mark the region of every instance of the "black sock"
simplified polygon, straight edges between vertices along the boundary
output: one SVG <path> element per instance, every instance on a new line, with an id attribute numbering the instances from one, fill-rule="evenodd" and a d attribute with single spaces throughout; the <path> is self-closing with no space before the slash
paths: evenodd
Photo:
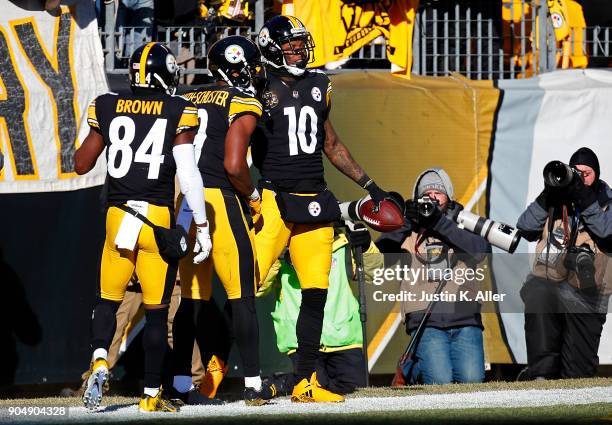
<path id="1" fill-rule="evenodd" d="M 109 301 L 111 300 L 100 299 L 95 307 L 93 311 L 91 326 L 92 337 L 91 346 L 93 350 L 100 348 L 108 350 L 110 346 L 116 330 L 116 314 L 121 302 Z"/>
<path id="2" fill-rule="evenodd" d="M 168 307 L 157 309 L 150 309 L 145 311 L 146 320 L 143 337 L 143 347 L 145 352 L 144 373 L 144 386 L 148 388 L 158 388 L 161 384 L 161 380 L 162 368 L 168 344 L 168 329 L 167 325 Z"/>
<path id="3" fill-rule="evenodd" d="M 295 383 L 299 382 L 304 378 L 309 379 L 316 367 L 316 362 L 319 355 L 320 342 L 323 324 L 324 310 L 327 294 L 327 289 L 312 288 L 302 290 L 302 301 L 296 327 L 296 331 L 298 346 L 297 350 L 298 358 L 295 368 Z"/>
<path id="4" fill-rule="evenodd" d="M 233 331 L 240 354 L 243 366 L 244 376 L 247 377 L 259 376 L 260 372 L 259 367 L 259 331 L 258 322 L 256 314 L 254 297 L 251 296 L 243 298 L 231 300 L 232 322 Z"/>
<path id="5" fill-rule="evenodd" d="M 173 370 L 175 375 L 191 376 L 193 348 L 197 332 L 202 331 L 196 327 L 198 319 L 202 314 L 202 310 L 206 310 L 209 303 L 209 301 L 182 298 L 173 322 Z M 203 337 L 201 341 L 197 339 L 201 353 L 205 349 L 200 343 L 204 343 L 205 339 Z"/>

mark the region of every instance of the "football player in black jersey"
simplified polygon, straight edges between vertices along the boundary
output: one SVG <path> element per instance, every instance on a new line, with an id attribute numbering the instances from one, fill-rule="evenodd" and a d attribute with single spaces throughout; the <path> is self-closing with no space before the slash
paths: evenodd
<path id="1" fill-rule="evenodd" d="M 200 127 L 195 140 L 197 161 L 206 188 L 207 212 L 210 222 L 213 247 L 210 258 L 202 264 L 196 266 L 187 257 L 180 262 L 182 300 L 174 322 L 174 340 L 175 366 L 174 388 L 179 392 L 185 392 L 192 388 L 191 363 L 195 337 L 203 353 L 202 358 L 206 361 L 206 347 L 221 339 L 214 334 L 219 332 L 219 327 L 206 321 L 207 304 L 211 302 L 212 273 L 214 269 L 226 292 L 231 307 L 232 329 L 243 363 L 245 386 L 244 398 L 247 405 L 259 405 L 267 403 L 275 394 L 273 386 L 261 385 L 258 340 L 259 334 L 254 297 L 256 284 L 255 269 L 254 233 L 243 213 L 242 203 L 249 204 L 256 214 L 259 210 L 259 193 L 252 183 L 247 162 L 247 151 L 251 136 L 263 111 L 262 105 L 256 97 L 256 87 L 265 84 L 265 69 L 262 64 L 259 49 L 251 40 L 240 36 L 230 36 L 216 42 L 208 51 L 209 69 L 217 80 L 215 85 L 188 92 L 184 96 L 196 104 L 200 118 Z M 224 370 L 228 352 L 213 358 L 219 368 Z M 202 388 L 208 396 L 214 396 L 215 388 L 206 388 L 205 381 Z"/>
<path id="2" fill-rule="evenodd" d="M 292 393 L 292 402 L 331 402 L 344 401 L 343 397 L 321 388 L 316 379 L 315 363 L 319 348 L 332 254 L 333 228 L 324 211 L 331 203 L 319 202 L 330 198 L 324 178 L 322 156 L 323 152 L 335 167 L 369 192 L 375 202 L 381 202 L 388 194 L 377 186 L 354 159 L 336 134 L 329 119 L 332 89 L 330 80 L 323 72 L 306 69 L 307 64 L 314 60 L 313 51 L 314 45 L 311 35 L 297 18 L 290 16 L 276 16 L 266 22 L 259 33 L 258 42 L 269 72 L 267 89 L 263 95 L 264 117 L 256 131 L 252 147 L 254 162 L 261 172 L 263 227 L 256 232 L 255 241 L 260 279 L 264 279 L 273 263 L 287 244 L 302 288 L 302 302 L 296 329 L 298 341 L 298 360 L 295 372 L 296 384 Z M 303 200 L 312 197 L 310 202 L 303 206 Z M 278 203 L 284 205 L 281 213 Z"/>
<path id="3" fill-rule="evenodd" d="M 94 409 L 99 406 L 102 396 L 102 388 L 108 377 L 107 352 L 115 331 L 116 321 L 115 314 L 123 298 L 128 283 L 135 268 L 142 287 L 146 319 L 143 341 L 145 351 L 143 395 L 138 408 L 143 412 L 160 411 L 176 412 L 178 408 L 161 395 L 161 380 L 162 366 L 167 344 L 167 325 L 168 305 L 176 277 L 178 262 L 161 257 L 152 228 L 117 206 L 127 206 L 145 216 L 156 225 L 167 228 L 175 226 L 173 211 L 175 174 L 179 179 L 181 189 L 191 208 L 197 229 L 197 238 L 195 262 L 205 261 L 210 251 L 211 245 L 204 201 L 202 180 L 195 161 L 193 141 L 198 127 L 197 109 L 191 102 L 173 95 L 177 85 L 179 70 L 173 53 L 161 43 L 151 42 L 140 47 L 133 54 L 129 62 L 131 95 L 104 94 L 92 101 L 88 110 L 89 134 L 75 154 L 75 172 L 85 174 L 94 167 L 99 156 L 106 148 L 108 195 L 106 222 L 106 234 L 101 261 L 99 299 L 92 316 L 92 346 L 93 350 L 91 372 L 83 398 L 86 407 Z"/>

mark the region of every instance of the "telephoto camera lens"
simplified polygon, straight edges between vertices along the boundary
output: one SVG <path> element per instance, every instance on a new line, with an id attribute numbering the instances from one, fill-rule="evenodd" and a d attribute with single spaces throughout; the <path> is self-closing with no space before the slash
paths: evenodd
<path id="1" fill-rule="evenodd" d="M 560 161 L 551 161 L 544 167 L 543 174 L 545 184 L 552 187 L 562 188 L 568 186 L 576 177 L 580 177 L 579 171 Z"/>
<path id="2" fill-rule="evenodd" d="M 517 229 L 509 225 L 479 216 L 468 211 L 463 210 L 456 216 L 456 221 L 460 228 L 464 228 L 485 238 L 492 245 L 511 253 L 513 253 L 518 245 L 521 237 Z"/>

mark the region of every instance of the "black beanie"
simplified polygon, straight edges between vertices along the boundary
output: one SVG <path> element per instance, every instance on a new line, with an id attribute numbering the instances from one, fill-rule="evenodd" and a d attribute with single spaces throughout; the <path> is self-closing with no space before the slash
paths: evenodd
<path id="1" fill-rule="evenodd" d="M 598 159 L 596 154 L 590 149 L 586 147 L 581 147 L 571 156 L 569 164 L 570 166 L 574 167 L 577 165 L 585 165 L 590 167 L 594 170 L 596 178 L 595 180 L 599 179 L 600 172 L 600 168 Z"/>

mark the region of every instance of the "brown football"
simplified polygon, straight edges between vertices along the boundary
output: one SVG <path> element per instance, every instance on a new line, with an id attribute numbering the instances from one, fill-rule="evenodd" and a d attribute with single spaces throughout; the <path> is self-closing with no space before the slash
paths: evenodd
<path id="1" fill-rule="evenodd" d="M 384 199 L 380 204 L 378 210 L 375 209 L 375 204 L 373 200 L 369 199 L 361 204 L 359 207 L 359 215 L 366 224 L 373 229 L 380 232 L 390 232 L 396 230 L 402 226 L 404 222 L 404 216 L 399 206 L 392 199 Z"/>

